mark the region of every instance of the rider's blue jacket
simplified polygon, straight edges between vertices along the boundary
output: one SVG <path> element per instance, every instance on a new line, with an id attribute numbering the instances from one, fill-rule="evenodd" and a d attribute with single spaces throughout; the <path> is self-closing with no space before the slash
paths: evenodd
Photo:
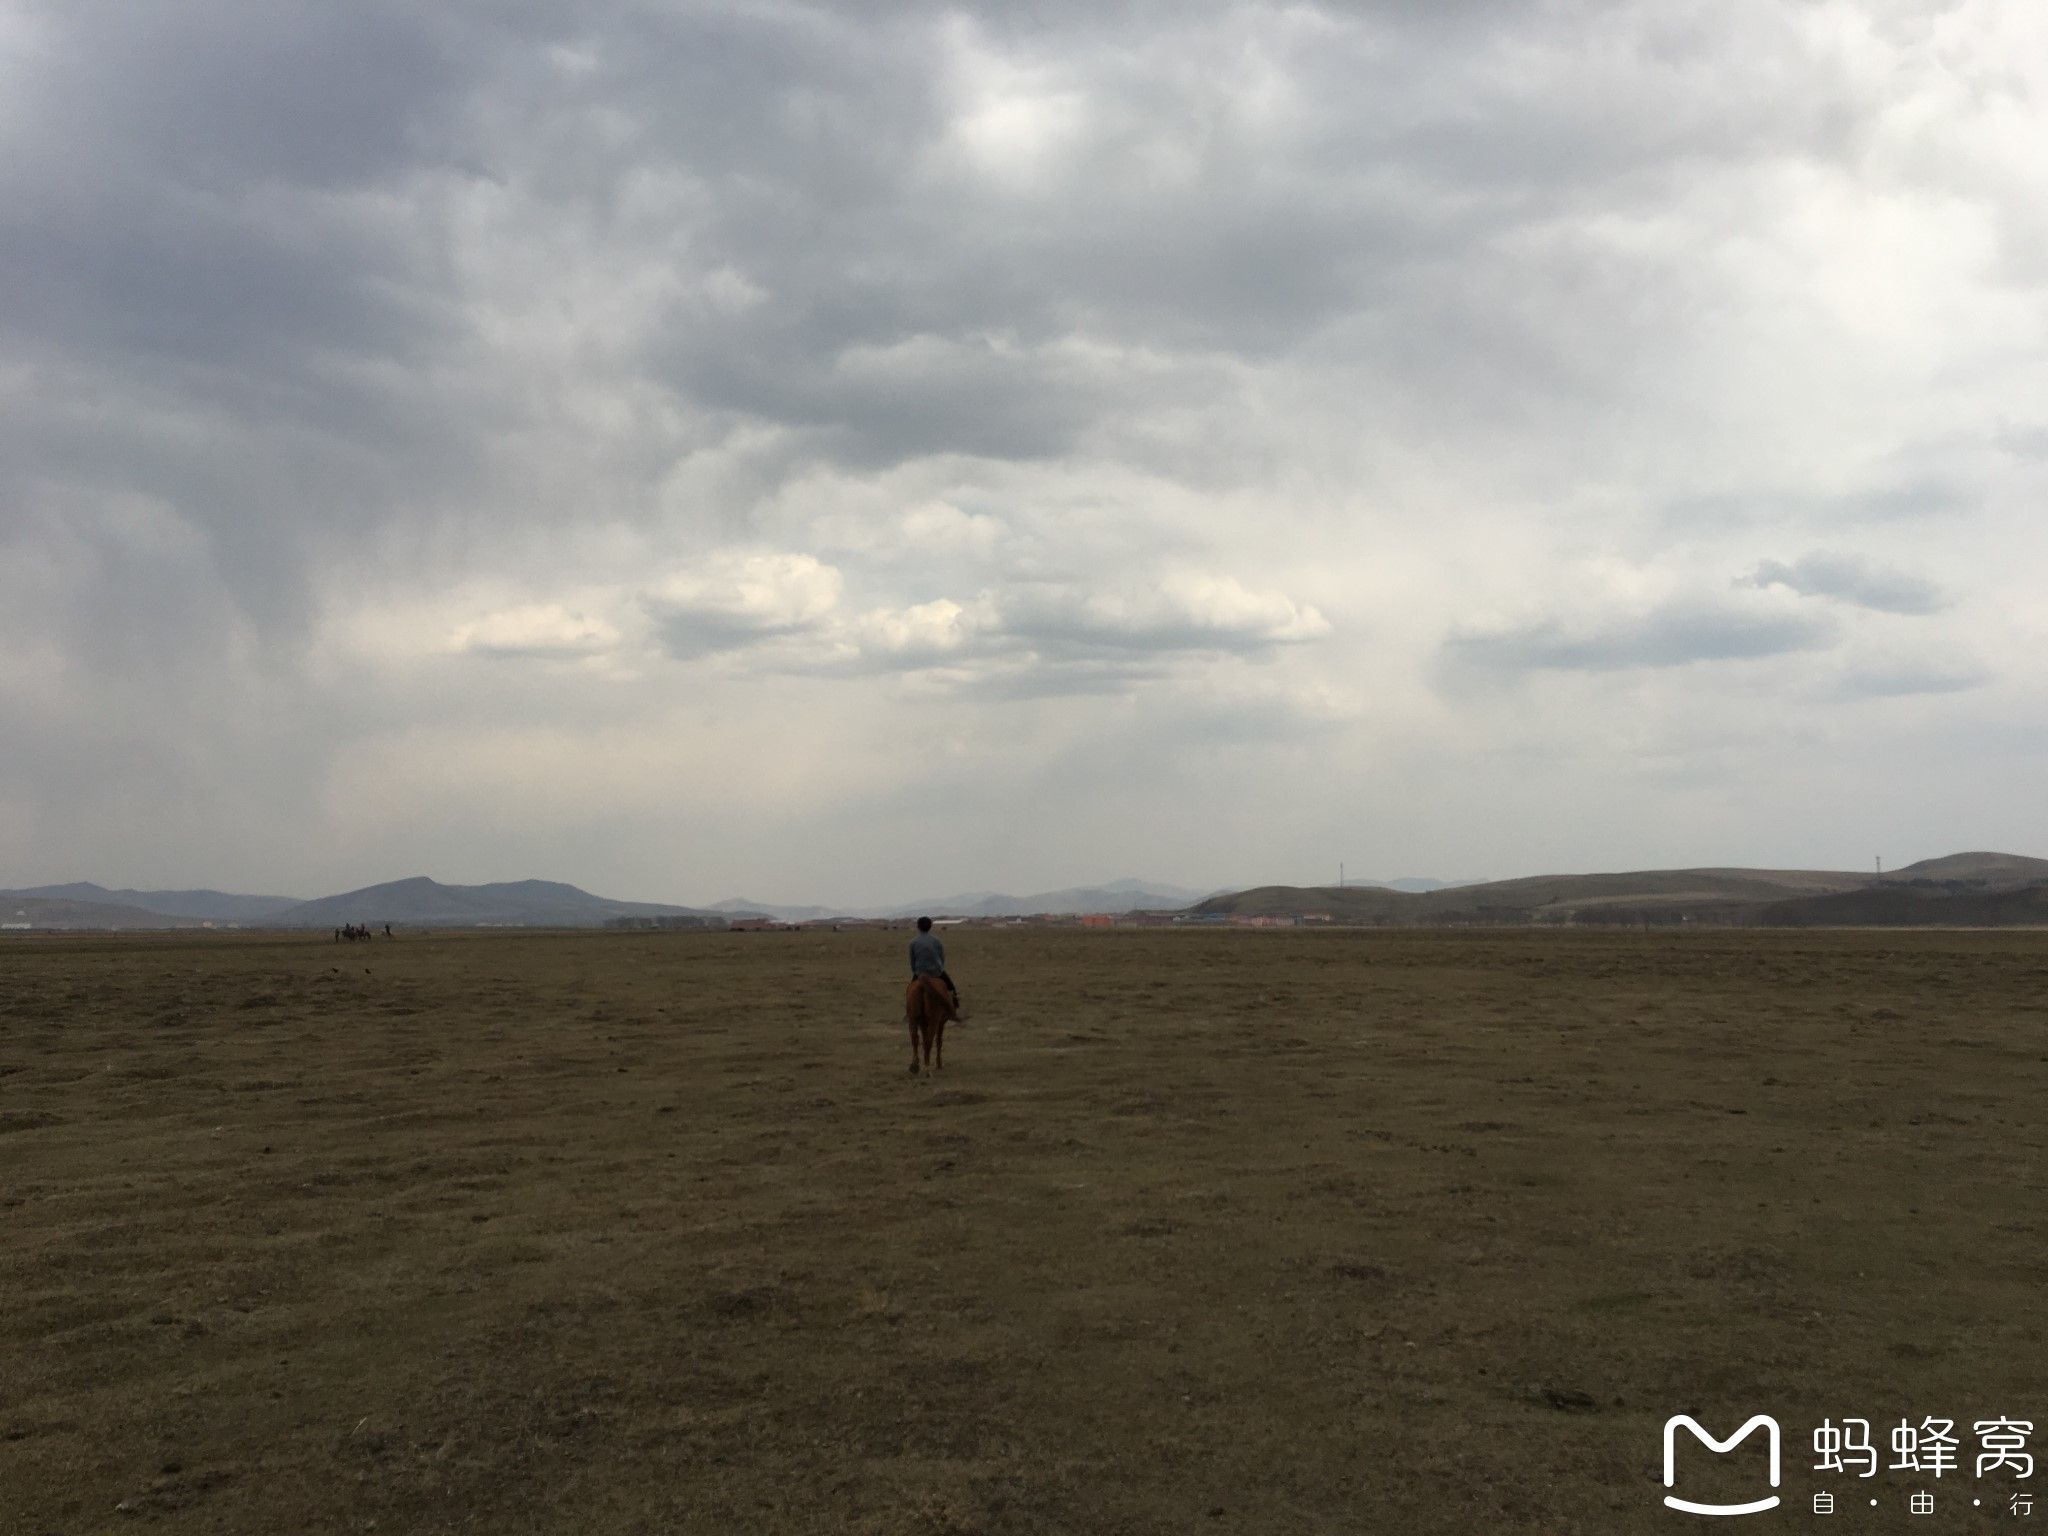
<path id="1" fill-rule="evenodd" d="M 912 975 L 943 975 L 946 969 L 943 946 L 935 933 L 925 933 L 921 932 L 912 939 L 909 946 L 911 971 Z"/>

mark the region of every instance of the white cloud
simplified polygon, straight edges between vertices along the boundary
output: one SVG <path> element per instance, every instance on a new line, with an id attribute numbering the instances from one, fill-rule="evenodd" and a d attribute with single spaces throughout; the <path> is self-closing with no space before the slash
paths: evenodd
<path id="1" fill-rule="evenodd" d="M 866 665 L 895 670 L 946 669 L 963 686 L 982 686 L 998 680 L 1005 689 L 1038 694 L 1099 691 L 1138 678 L 1178 675 L 1225 654 L 1253 658 L 1329 635 L 1331 626 L 1317 610 L 1275 593 L 1252 592 L 1233 579 L 1175 573 L 1145 592 L 1124 586 L 1093 589 L 1081 584 L 1019 584 L 982 591 L 966 602 L 945 598 L 904 608 L 873 610 L 853 625 L 845 638 Z"/>
<path id="2" fill-rule="evenodd" d="M 940 500 L 908 508 L 896 522 L 902 548 L 912 552 L 952 554 L 985 557 L 995 553 L 1005 531 L 1002 519 L 988 514 L 968 512 Z"/>
<path id="3" fill-rule="evenodd" d="M 857 643 L 864 656 L 886 663 L 906 667 L 938 665 L 956 660 L 989 628 L 987 611 L 973 612 L 954 600 L 940 599 L 904 608 L 876 610 L 863 616 L 856 627 Z"/>
<path id="4" fill-rule="evenodd" d="M 1149 590 L 1123 586 L 1099 590 L 1056 584 L 1012 589 L 999 598 L 995 623 L 1005 634 L 1054 656 L 1258 651 L 1320 638 L 1331 632 L 1328 622 L 1315 608 L 1298 605 L 1278 592 L 1253 593 L 1233 578 L 1176 574 L 1165 576 Z"/>
<path id="5" fill-rule="evenodd" d="M 502 657 L 574 657 L 598 654 L 614 648 L 620 641 L 619 631 L 608 623 L 573 612 L 558 604 L 530 604 L 489 614 L 458 626 L 448 639 L 451 651 Z"/>
<path id="6" fill-rule="evenodd" d="M 945 74 L 952 99 L 945 134 L 946 149 L 962 157 L 971 173 L 996 178 L 1016 188 L 1045 188 L 1061 168 L 1061 160 L 1080 145 L 1088 125 L 1086 95 L 1047 64 L 1023 64 L 988 46 L 971 22 L 961 17 L 946 29 L 949 46 Z"/>
<path id="7" fill-rule="evenodd" d="M 843 585 L 841 572 L 804 553 L 721 553 L 696 562 L 649 588 L 641 602 L 656 624 L 662 642 L 672 655 L 686 657 L 730 650 L 817 629 L 838 605 Z"/>

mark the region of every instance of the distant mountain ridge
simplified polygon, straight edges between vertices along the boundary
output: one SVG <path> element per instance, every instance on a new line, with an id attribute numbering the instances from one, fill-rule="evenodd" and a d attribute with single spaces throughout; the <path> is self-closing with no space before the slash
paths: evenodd
<path id="1" fill-rule="evenodd" d="M 422 875 L 298 904 L 272 919 L 286 927 L 336 927 L 354 923 L 424 926 L 597 926 L 616 917 L 721 917 L 725 914 L 675 905 L 618 901 L 596 896 L 570 884 L 538 880 L 490 883 L 472 886 L 446 885 Z"/>
<path id="2" fill-rule="evenodd" d="M 207 923 L 286 928 L 338 927 L 353 923 L 419 926 L 596 926 L 615 918 L 701 917 L 713 921 L 760 915 L 787 922 L 851 919 L 892 919 L 919 916 L 988 917 L 1177 910 L 1214 892 L 1134 879 L 1023 896 L 981 891 L 871 907 L 779 904 L 734 897 L 705 907 L 613 900 L 562 882 L 530 880 L 462 886 L 415 876 L 311 900 L 202 891 L 127 891 L 81 882 L 0 892 L 0 903 L 16 902 L 0 921 L 26 921 L 33 926 L 120 929 L 179 928 Z"/>
<path id="3" fill-rule="evenodd" d="M 175 917 L 125 904 L 106 902 L 89 902 L 0 892 L 0 930 L 18 928 L 65 930 L 151 930 L 201 927 L 203 920 L 186 917 Z"/>
<path id="4" fill-rule="evenodd" d="M 988 892 L 963 893 L 889 908 L 876 915 L 907 918 L 920 915 L 976 917 L 1047 915 L 1117 914 L 1148 910 L 1179 910 L 1214 893 L 1126 878 L 1100 886 L 1075 887 L 1020 896 Z"/>
<path id="5" fill-rule="evenodd" d="M 594 927 L 616 919 L 701 919 L 715 925 L 743 914 L 764 914 L 786 922 L 848 918 L 983 917 L 1188 910 L 1194 916 L 1324 916 L 1334 921 L 1412 925 L 1487 923 L 1678 922 L 1827 926 L 2048 923 L 2048 859 L 1976 850 L 1937 857 L 1885 872 L 1711 868 L 1536 876 L 1467 884 L 1417 879 L 1317 887 L 1266 886 L 1213 894 L 1135 879 L 1020 896 L 983 891 L 867 909 L 783 905 L 731 899 L 707 908 L 612 900 L 559 881 L 527 880 L 462 886 L 417 876 L 308 901 L 205 890 L 151 891 L 111 889 L 87 882 L 0 891 L 0 928 L 107 930 L 183 929 L 217 925 L 316 929 L 346 925 Z"/>
<path id="6" fill-rule="evenodd" d="M 860 920 L 911 918 L 922 915 L 938 917 L 989 917 L 1043 915 L 1119 914 L 1146 910 L 1178 910 L 1215 892 L 1136 879 L 1122 879 L 1099 886 L 1077 887 L 1022 896 L 986 891 L 965 892 L 904 903 L 864 906 L 796 906 L 734 898 L 714 903 L 711 910 L 732 914 L 753 912 L 792 922 L 844 918 Z"/>
<path id="7" fill-rule="evenodd" d="M 2023 855 L 1978 851 L 1931 858 L 1883 874 L 1883 881 L 1926 879 L 1941 881 L 1979 882 L 1991 887 L 2012 886 L 2048 879 L 2048 860 Z"/>
<path id="8" fill-rule="evenodd" d="M 1445 880 L 1423 877 L 1404 877 L 1392 880 L 1348 880 L 1340 889 L 1356 886 L 1373 887 L 1412 893 L 1422 893 L 1478 884 L 1483 882 L 1470 879 Z"/>
<path id="9" fill-rule="evenodd" d="M 55 928 L 135 930 L 188 928 L 210 923 L 283 928 L 322 928 L 348 925 L 592 927 L 620 917 L 700 917 L 721 921 L 725 915 L 677 905 L 610 900 L 560 882 L 529 880 L 460 887 L 417 876 L 308 901 L 213 892 L 120 892 L 85 883 L 0 892 L 0 924 Z"/>
<path id="10" fill-rule="evenodd" d="M 2008 894 L 2048 885 L 2048 860 L 2014 854 L 1970 852 L 1927 859 L 1881 875 L 1874 872 L 1713 868 L 1535 876 L 1417 892 L 1370 887 L 1259 887 L 1210 898 L 1194 907 L 1195 913 L 1229 916 L 1326 916 L 1335 921 L 1406 925 L 1579 922 L 1701 922 L 1780 925 L 1872 925 L 2025 921 L 2048 906 Z"/>
<path id="11" fill-rule="evenodd" d="M 712 904 L 708 910 L 732 918 L 750 916 L 770 917 L 783 922 L 806 922 L 855 915 L 845 909 L 827 906 L 787 905 L 754 901 L 743 898 L 730 898 Z"/>
<path id="12" fill-rule="evenodd" d="M 274 916 L 300 904 L 302 898 L 234 894 L 211 890 L 110 890 L 88 881 L 0 892 L 0 900 L 23 898 L 130 907 L 165 916 L 205 920 L 242 922 Z"/>

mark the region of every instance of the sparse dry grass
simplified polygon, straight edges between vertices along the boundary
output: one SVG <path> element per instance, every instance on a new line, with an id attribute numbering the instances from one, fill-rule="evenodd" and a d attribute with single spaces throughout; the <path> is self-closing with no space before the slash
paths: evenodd
<path id="1" fill-rule="evenodd" d="M 284 939 L 14 940 L 0 952 L 0 1531 L 765 1532 L 1633 1532 L 1686 1524 L 1658 1507 L 1658 1428 L 1676 1410 L 1724 1421 L 1773 1410 L 1787 1423 L 1787 1503 L 1816 1487 L 1803 1437 L 1823 1416 L 2048 1416 L 2040 1316 L 2048 934 L 1237 934 L 960 931 L 948 939 L 975 1018 L 951 1031 L 940 1081 L 906 1076 L 899 934 L 450 936 L 355 947 Z"/>

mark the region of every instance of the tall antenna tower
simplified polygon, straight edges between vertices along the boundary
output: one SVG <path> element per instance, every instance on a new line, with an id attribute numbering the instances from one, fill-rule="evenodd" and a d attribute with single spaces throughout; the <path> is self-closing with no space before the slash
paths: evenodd
<path id="1" fill-rule="evenodd" d="M 1345 867 L 1342 861 L 1340 861 L 1340 874 L 1339 887 L 1343 888 L 1345 884 Z"/>

